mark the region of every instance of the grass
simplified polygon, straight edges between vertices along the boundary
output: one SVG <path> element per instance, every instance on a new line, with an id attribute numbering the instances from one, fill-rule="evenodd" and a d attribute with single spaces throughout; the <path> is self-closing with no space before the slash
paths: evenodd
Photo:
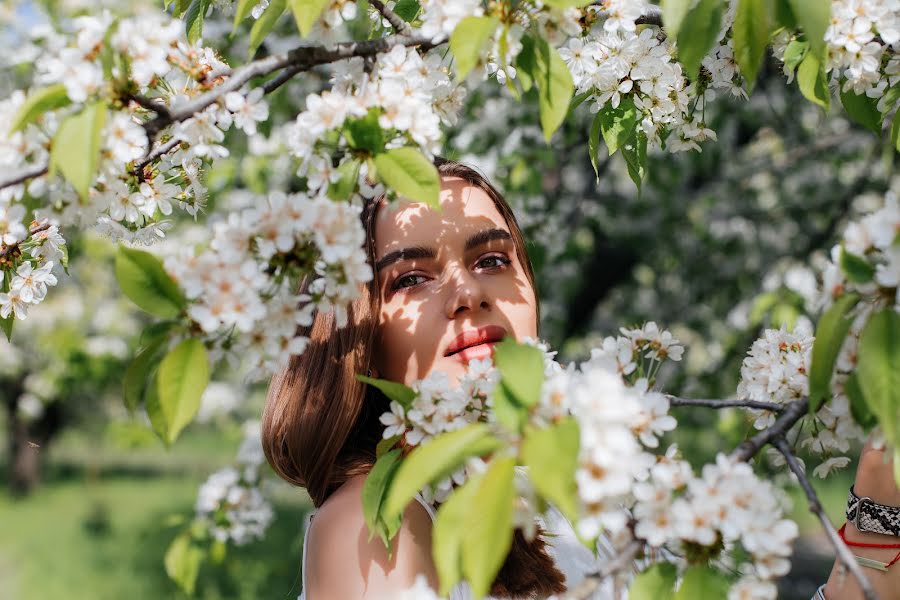
<path id="1" fill-rule="evenodd" d="M 168 579 L 163 566 L 164 553 L 181 527 L 166 525 L 172 515 L 191 519 L 198 488 L 211 470 L 230 461 L 238 445 L 211 430 L 195 429 L 168 452 L 158 445 L 123 451 L 105 439 L 92 443 L 77 434 L 66 438 L 48 454 L 48 476 L 43 486 L 23 501 L 0 495 L 0 600 L 35 600 L 178 599 L 187 597 Z M 264 540 L 229 550 L 226 560 L 220 565 L 205 564 L 199 574 L 196 597 L 204 600 L 265 598 L 294 600 L 299 592 L 299 569 L 302 550 L 302 522 L 310 503 L 303 491 L 279 485 L 272 494 L 276 517 Z"/>

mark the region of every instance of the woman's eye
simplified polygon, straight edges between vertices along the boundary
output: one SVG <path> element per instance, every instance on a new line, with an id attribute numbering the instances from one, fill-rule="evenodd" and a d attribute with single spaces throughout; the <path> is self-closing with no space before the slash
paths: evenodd
<path id="1" fill-rule="evenodd" d="M 425 277 L 421 275 L 416 275 L 413 274 L 409 275 L 405 275 L 397 279 L 394 284 L 393 288 L 396 289 L 409 288 L 414 286 L 421 282 L 416 279 L 425 279 Z"/>
<path id="2" fill-rule="evenodd" d="M 478 266 L 484 268 L 496 268 L 510 263 L 510 260 L 504 257 L 497 255 L 493 255 L 485 257 L 478 262 Z"/>

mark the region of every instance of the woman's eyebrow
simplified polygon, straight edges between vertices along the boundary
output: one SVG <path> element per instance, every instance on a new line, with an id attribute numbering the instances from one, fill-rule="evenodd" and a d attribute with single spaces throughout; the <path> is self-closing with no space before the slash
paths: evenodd
<path id="1" fill-rule="evenodd" d="M 375 267 L 375 271 L 378 272 L 396 262 L 403 260 L 407 260 L 429 258 L 435 258 L 437 254 L 435 249 L 422 246 L 413 246 L 390 252 L 377 261 Z M 493 228 L 480 231 L 468 238 L 464 246 L 466 252 L 474 248 L 494 240 L 500 239 L 507 240 L 512 239 L 511 235 L 508 231 L 497 228 Z"/>

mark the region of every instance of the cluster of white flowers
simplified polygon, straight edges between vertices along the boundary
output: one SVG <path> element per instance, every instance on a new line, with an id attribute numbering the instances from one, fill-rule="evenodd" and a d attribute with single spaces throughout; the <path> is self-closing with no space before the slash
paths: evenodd
<path id="1" fill-rule="evenodd" d="M 213 473 L 201 487 L 195 505 L 196 519 L 207 524 L 212 536 L 219 542 L 231 541 L 237 545 L 243 545 L 255 539 L 262 539 L 274 516 L 273 509 L 259 489 L 259 469 L 265 461 L 261 443 L 259 422 L 244 423 L 244 438 L 238 452 L 235 465 L 227 467 Z"/>
<path id="2" fill-rule="evenodd" d="M 32 222 L 31 233 L 22 224 L 25 212 L 24 206 L 16 204 L 6 206 L 0 205 L 0 319 L 14 318 L 25 320 L 29 306 L 39 304 L 45 299 L 48 287 L 57 285 L 57 277 L 52 272 L 55 264 L 65 264 L 67 260 L 66 242 L 59 233 L 58 227 L 47 222 Z"/>
<path id="3" fill-rule="evenodd" d="M 377 115 L 378 125 L 383 129 L 387 148 L 401 147 L 411 143 L 421 147 L 427 156 L 439 153 L 442 136 L 440 124 L 454 124 L 463 99 L 464 87 L 453 84 L 439 52 L 432 52 L 423 58 L 416 49 L 398 45 L 376 57 L 376 66 L 372 73 L 366 73 L 364 59 L 355 57 L 334 66 L 330 89 L 320 94 L 310 93 L 306 98 L 306 110 L 300 113 L 288 135 L 288 147 L 301 162 L 297 175 L 308 178 L 310 189 L 337 181 L 338 175 L 331 167 L 331 157 L 335 143 L 325 140 L 330 132 L 341 129 L 348 120 L 364 118 L 373 110 Z M 346 148 L 347 139 L 341 135 L 337 147 Z"/>
<path id="4" fill-rule="evenodd" d="M 371 281 L 372 272 L 363 249 L 364 233 L 359 218 L 359 206 L 332 201 L 326 197 L 274 191 L 251 208 L 230 214 L 227 221 L 216 223 L 210 247 L 197 255 L 190 247 L 164 260 L 165 268 L 192 302 L 187 313 L 228 357 L 249 360 L 253 377 L 263 377 L 283 367 L 291 355 L 303 353 L 309 338 L 294 335 L 297 325 L 311 325 L 314 310 L 334 310 L 337 324 L 342 327 L 347 323 L 347 305 L 358 296 L 361 284 Z M 307 294 L 296 295 L 291 289 L 288 277 L 300 272 L 314 277 Z M 234 328 L 242 334 L 223 345 L 222 334 L 229 335 Z"/>
<path id="5" fill-rule="evenodd" d="M 900 2 L 896 0 L 831 0 L 831 20 L 823 38 L 827 47 L 825 70 L 831 76 L 832 84 L 844 91 L 849 91 L 879 100 L 878 107 L 883 113 L 888 111 L 886 92 L 900 80 Z M 772 39 L 773 56 L 783 61 L 790 44 L 806 44 L 808 40 L 800 39 L 788 31 L 782 31 Z M 783 68 L 790 82 L 794 76 L 795 64 L 786 63 Z M 799 54 L 792 51 L 792 57 Z"/>
<path id="6" fill-rule="evenodd" d="M 772 484 L 757 477 L 747 463 L 733 460 L 719 453 L 715 464 L 704 465 L 700 478 L 695 476 L 687 462 L 677 459 L 670 452 L 650 469 L 650 479 L 634 484 L 635 535 L 654 547 L 668 546 L 682 554 L 709 552 L 715 557 L 718 549 L 733 550 L 734 544 L 739 543 L 753 561 L 738 566 L 744 577 L 730 591 L 729 598 L 745 598 L 752 590 L 754 598 L 776 598 L 778 593 L 772 580 L 789 572 L 791 546 L 798 533 L 797 523 L 784 518 L 777 491 Z"/>

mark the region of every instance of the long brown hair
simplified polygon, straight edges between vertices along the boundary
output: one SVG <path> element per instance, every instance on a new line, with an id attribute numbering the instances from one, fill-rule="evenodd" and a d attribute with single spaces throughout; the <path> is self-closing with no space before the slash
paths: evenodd
<path id="1" fill-rule="evenodd" d="M 380 415 L 389 410 L 389 401 L 380 391 L 357 380 L 356 373 L 368 373 L 373 363 L 377 318 L 380 311 L 380 296 L 376 277 L 362 287 L 360 296 L 348 308 L 348 325 L 337 329 L 333 311 L 317 311 L 311 326 L 299 328 L 297 333 L 311 339 L 302 355 L 292 356 L 287 367 L 272 377 L 262 418 L 262 439 L 265 455 L 272 468 L 286 481 L 305 488 L 317 507 L 351 477 L 367 473 L 374 463 L 376 443 L 381 439 L 384 427 L 378 420 Z M 557 569 L 540 536 L 529 543 L 517 529 L 512 548 L 492 587 L 492 595 L 500 597 L 544 596 L 565 591 L 563 574 Z M 509 227 L 519 260 L 532 287 L 536 291 L 532 266 L 526 252 L 525 241 L 510 207 L 500 193 L 477 171 L 458 162 L 436 157 L 434 161 L 441 177 L 459 177 L 487 193 Z M 382 196 L 367 204 L 361 216 L 366 233 L 366 247 L 370 265 L 375 265 L 375 216 L 385 201 Z M 310 280 L 301 282 L 301 292 L 305 292 Z"/>

